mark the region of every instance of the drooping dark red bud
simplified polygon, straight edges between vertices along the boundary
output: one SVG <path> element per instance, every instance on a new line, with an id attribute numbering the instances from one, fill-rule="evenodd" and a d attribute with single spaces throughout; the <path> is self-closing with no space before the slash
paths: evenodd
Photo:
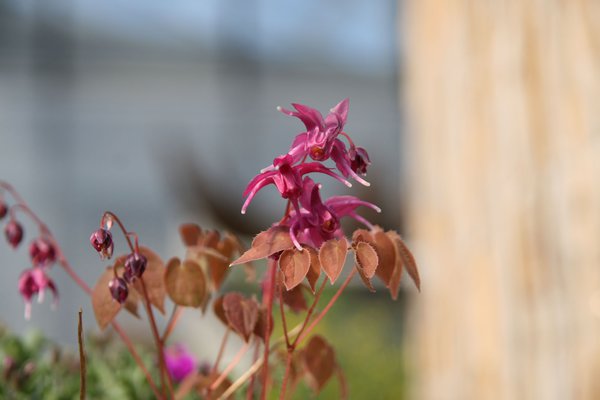
<path id="1" fill-rule="evenodd" d="M 42 237 L 43 238 L 38 238 L 31 242 L 29 249 L 31 259 L 34 265 L 45 266 L 53 263 L 56 259 L 56 252 L 54 247 L 52 243 L 47 239 Z"/>
<path id="2" fill-rule="evenodd" d="M 351 148 L 349 152 L 349 156 L 351 161 L 351 168 L 355 173 L 365 175 L 367 172 L 367 168 L 371 163 L 367 152 L 364 148 L 360 147 Z"/>
<path id="3" fill-rule="evenodd" d="M 114 246 L 111 233 L 108 230 L 101 228 L 92 233 L 90 237 L 90 243 L 94 248 L 100 255 L 102 259 L 106 258 L 110 259 L 113 253 Z"/>
<path id="4" fill-rule="evenodd" d="M 8 207 L 4 200 L 0 199 L 0 220 L 2 220 L 8 213 Z"/>
<path id="5" fill-rule="evenodd" d="M 9 221 L 4 230 L 6 238 L 10 245 L 15 248 L 19 245 L 22 240 L 23 236 L 23 229 L 21 225 L 14 219 Z"/>
<path id="6" fill-rule="evenodd" d="M 124 265 L 124 273 L 123 275 L 125 280 L 130 283 L 137 279 L 141 277 L 145 270 L 147 265 L 147 258 L 143 255 L 136 252 L 129 255 L 126 259 Z"/>
<path id="7" fill-rule="evenodd" d="M 123 278 L 115 277 L 108 284 L 112 298 L 122 304 L 125 302 L 128 296 L 128 287 L 126 282 Z"/>

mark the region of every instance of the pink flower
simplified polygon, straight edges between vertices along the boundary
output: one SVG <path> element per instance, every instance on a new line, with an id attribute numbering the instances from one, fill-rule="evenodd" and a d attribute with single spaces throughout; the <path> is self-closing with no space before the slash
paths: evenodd
<path id="1" fill-rule="evenodd" d="M 58 299 L 58 292 L 54 283 L 46 274 L 44 268 L 40 267 L 34 267 L 23 272 L 20 277 L 18 283 L 18 289 L 25 302 L 25 318 L 30 320 L 31 310 L 31 303 L 34 295 L 38 295 L 38 301 L 43 303 L 45 289 L 48 288 L 53 294 L 54 300 L 54 304 L 56 304 Z"/>
<path id="2" fill-rule="evenodd" d="M 94 248 L 100 255 L 101 259 L 110 259 L 113 253 L 114 248 L 114 244 L 112 239 L 112 235 L 109 230 L 101 228 L 92 233 L 90 237 L 90 243 Z"/>
<path id="3" fill-rule="evenodd" d="M 336 139 L 332 147 L 331 158 L 335 163 L 337 168 L 345 178 L 351 177 L 360 183 L 366 186 L 371 186 L 368 182 L 359 176 L 358 173 L 365 175 L 370 162 L 369 157 L 365 149 L 360 147 L 355 147 L 352 142 L 350 150 L 346 150 L 346 145 L 341 140 Z"/>
<path id="4" fill-rule="evenodd" d="M 326 118 L 322 117 L 321 113 L 317 110 L 307 106 L 295 103 L 292 104 L 296 111 L 293 111 L 278 107 L 278 109 L 285 114 L 299 118 L 304 124 L 306 128 L 306 132 L 299 134 L 294 140 L 288 154 L 292 156 L 294 164 L 299 161 L 307 155 L 317 161 L 323 161 L 329 158 L 333 143 L 342 130 L 346 122 L 348 112 L 349 100 L 350 99 L 346 98 L 332 108 Z"/>
<path id="5" fill-rule="evenodd" d="M 181 381 L 190 374 L 197 370 L 198 366 L 198 363 L 195 357 L 181 344 L 177 344 L 165 349 L 164 354 L 166 367 L 170 375 L 175 381 L 179 382 Z"/>
<path id="6" fill-rule="evenodd" d="M 302 177 L 306 174 L 316 172 L 328 175 L 351 187 L 350 183 L 321 164 L 316 162 L 304 163 L 294 166 L 292 164 L 292 157 L 288 154 L 276 158 L 273 163 L 275 169 L 261 173 L 251 180 L 242 195 L 247 197 L 241 209 L 242 214 L 245 214 L 247 208 L 258 191 L 270 184 L 274 184 L 284 199 L 290 199 L 296 208 L 297 206 L 297 200 L 302 192 Z"/>
<path id="7" fill-rule="evenodd" d="M 340 219 L 346 216 L 350 216 L 369 227 L 373 227 L 371 223 L 359 215 L 354 211 L 360 206 L 366 206 L 380 213 L 380 208 L 373 204 L 359 199 L 353 196 L 334 196 L 323 202 L 320 196 L 320 186 L 307 177 L 303 182 L 303 193 L 300 199 L 301 208 L 296 211 L 292 212 L 288 221 L 290 235 L 295 246 L 301 250 L 301 243 L 307 244 L 317 248 L 321 246 L 323 242 L 333 238 L 340 238 L 344 235 L 340 225 Z"/>

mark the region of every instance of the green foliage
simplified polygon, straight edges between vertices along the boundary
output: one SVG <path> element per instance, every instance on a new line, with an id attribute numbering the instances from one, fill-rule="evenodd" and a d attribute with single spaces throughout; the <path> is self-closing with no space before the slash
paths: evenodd
<path id="1" fill-rule="evenodd" d="M 0 358 L 3 363 L 0 381 L 0 398 L 8 400 L 70 400 L 79 398 L 80 377 L 79 357 L 75 349 L 66 352 L 37 332 L 21 337 L 11 334 L 5 330 L 0 330 Z M 148 399 L 153 397 L 144 376 L 124 347 L 109 340 L 91 337 L 86 340 L 88 399 Z M 140 349 L 141 355 L 147 365 L 152 365 L 151 354 Z"/>

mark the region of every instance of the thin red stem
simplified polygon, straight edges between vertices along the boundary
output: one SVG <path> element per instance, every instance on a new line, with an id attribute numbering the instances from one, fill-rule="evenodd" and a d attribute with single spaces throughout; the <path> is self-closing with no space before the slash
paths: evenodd
<path id="1" fill-rule="evenodd" d="M 280 400 L 284 400 L 288 381 L 291 369 L 291 365 L 294 349 L 293 347 L 288 347 L 288 351 L 286 357 L 286 364 L 285 373 L 283 378 L 282 385 L 279 398 Z"/>
<path id="2" fill-rule="evenodd" d="M 161 384 L 164 390 L 168 389 L 171 399 L 173 396 L 173 392 L 172 383 L 165 364 L 163 343 L 160 337 L 148 293 L 146 285 L 142 276 L 140 278 L 144 299 L 145 307 L 148 315 L 151 328 L 156 345 L 158 354 L 159 366 L 161 378 Z"/>
<path id="3" fill-rule="evenodd" d="M 299 339 L 307 325 L 314 311 L 322 293 L 323 292 L 327 282 L 327 277 L 325 276 L 323 280 L 321 285 L 316 293 L 312 304 L 307 313 L 305 320 L 304 320 L 299 332 L 294 341 L 292 345 L 293 349 L 297 346 Z"/>
<path id="4" fill-rule="evenodd" d="M 286 345 L 288 349 L 291 347 L 291 343 L 289 337 L 287 326 L 287 323 L 285 315 L 283 297 L 283 288 L 281 284 L 279 286 L 279 301 L 282 323 Z"/>
<path id="5" fill-rule="evenodd" d="M 104 226 L 106 222 L 106 218 L 109 217 L 113 221 L 117 223 L 123 233 L 123 234 L 127 241 L 128 245 L 130 248 L 132 253 L 136 251 L 135 250 L 130 238 L 129 237 L 130 232 L 127 231 L 118 216 L 113 213 L 109 211 L 106 211 L 103 215 L 101 219 L 100 224 L 102 226 Z"/>
<path id="6" fill-rule="evenodd" d="M 251 375 L 250 380 L 247 391 L 247 400 L 252 400 L 254 392 L 255 375 L 253 374 Z M 260 344 L 260 340 L 255 340 L 256 346 L 255 345 L 255 350 L 253 356 L 253 365 L 256 363 L 259 357 Z"/>
<path id="7" fill-rule="evenodd" d="M 277 265 L 275 260 L 271 259 L 270 258 L 269 263 L 268 280 L 269 284 L 264 293 L 263 303 L 266 303 L 267 311 L 266 319 L 267 331 L 272 324 L 272 316 L 273 302 L 276 279 L 276 275 Z M 263 367 L 263 383 L 261 391 L 261 400 L 265 400 L 267 394 L 268 372 L 269 365 L 268 361 L 270 352 L 269 343 L 271 334 L 267 334 L 265 338 L 264 358 Z"/>
<path id="8" fill-rule="evenodd" d="M 315 327 L 323 318 L 335 303 L 344 290 L 348 285 L 356 273 L 356 269 L 353 269 L 344 282 L 329 302 L 321 312 L 315 319 L 311 324 L 302 334 L 298 336 L 297 343 L 300 343 Z"/>

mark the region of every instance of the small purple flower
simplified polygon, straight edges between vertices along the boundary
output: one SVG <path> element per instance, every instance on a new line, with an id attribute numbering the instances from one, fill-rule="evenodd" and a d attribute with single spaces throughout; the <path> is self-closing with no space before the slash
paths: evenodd
<path id="1" fill-rule="evenodd" d="M 301 208 L 297 211 L 292 212 L 290 218 L 287 222 L 293 243 L 297 248 L 301 250 L 301 242 L 318 248 L 326 241 L 333 238 L 339 238 L 343 236 L 340 221 L 341 217 L 349 216 L 372 228 L 372 224 L 354 212 L 360 206 L 366 206 L 378 212 L 382 211 L 373 204 L 359 199 L 353 196 L 334 196 L 323 202 L 320 196 L 320 186 L 309 178 L 305 178 L 303 182 L 304 193 L 300 198 Z"/>
<path id="2" fill-rule="evenodd" d="M 170 375 L 176 382 L 180 382 L 190 374 L 197 370 L 198 366 L 198 360 L 181 344 L 176 344 L 164 350 L 164 355 L 166 367 Z"/>
<path id="3" fill-rule="evenodd" d="M 147 265 L 147 258 L 143 255 L 136 252 L 129 255 L 126 259 L 124 263 L 124 272 L 123 277 L 127 282 L 132 283 L 136 279 L 141 278 L 141 277 L 145 270 Z"/>
<path id="4" fill-rule="evenodd" d="M 55 249 L 52 243 L 47 239 L 43 237 L 40 237 L 31 242 L 29 249 L 30 256 L 34 266 L 47 266 L 53 263 L 56 259 L 56 254 Z"/>
<path id="5" fill-rule="evenodd" d="M 23 229 L 21 225 L 15 220 L 11 219 L 5 227 L 4 231 L 7 240 L 10 245 L 15 248 L 19 245 L 23 238 Z"/>
<path id="6" fill-rule="evenodd" d="M 370 162 L 367 152 L 363 148 L 351 146 L 350 151 L 346 150 L 346 145 L 341 140 L 337 139 L 334 142 L 331 153 L 331 159 L 335 162 L 337 169 L 341 172 L 344 177 L 351 177 L 360 183 L 366 186 L 370 186 L 369 182 L 360 177 L 357 173 L 366 174 L 366 170 Z"/>
<path id="7" fill-rule="evenodd" d="M 114 244 L 112 238 L 112 234 L 106 229 L 100 228 L 92 233 L 90 237 L 90 243 L 94 248 L 100 255 L 103 260 L 105 258 L 110 259 L 113 253 L 114 248 Z"/>
<path id="8" fill-rule="evenodd" d="M 273 164 L 276 169 L 261 173 L 251 180 L 243 194 L 247 197 L 242 207 L 242 214 L 245 214 L 247 208 L 253 198 L 260 189 L 270 184 L 274 184 L 277 188 L 283 198 L 290 199 L 295 206 L 297 206 L 297 200 L 302 192 L 302 176 L 306 174 L 316 172 L 328 175 L 336 179 L 350 187 L 350 183 L 321 164 L 316 162 L 308 163 L 304 163 L 294 166 L 291 163 L 293 158 L 289 155 L 284 155 L 275 159 Z"/>
<path id="9" fill-rule="evenodd" d="M 58 293 L 54 282 L 46 275 L 44 267 L 35 267 L 30 269 L 25 270 L 21 275 L 18 282 L 18 289 L 25 302 L 25 318 L 30 320 L 31 310 L 31 302 L 34 295 L 38 295 L 38 300 L 41 304 L 42 300 L 43 302 L 45 289 L 48 288 L 53 294 L 54 300 L 54 304 L 56 304 L 58 297 Z"/>

